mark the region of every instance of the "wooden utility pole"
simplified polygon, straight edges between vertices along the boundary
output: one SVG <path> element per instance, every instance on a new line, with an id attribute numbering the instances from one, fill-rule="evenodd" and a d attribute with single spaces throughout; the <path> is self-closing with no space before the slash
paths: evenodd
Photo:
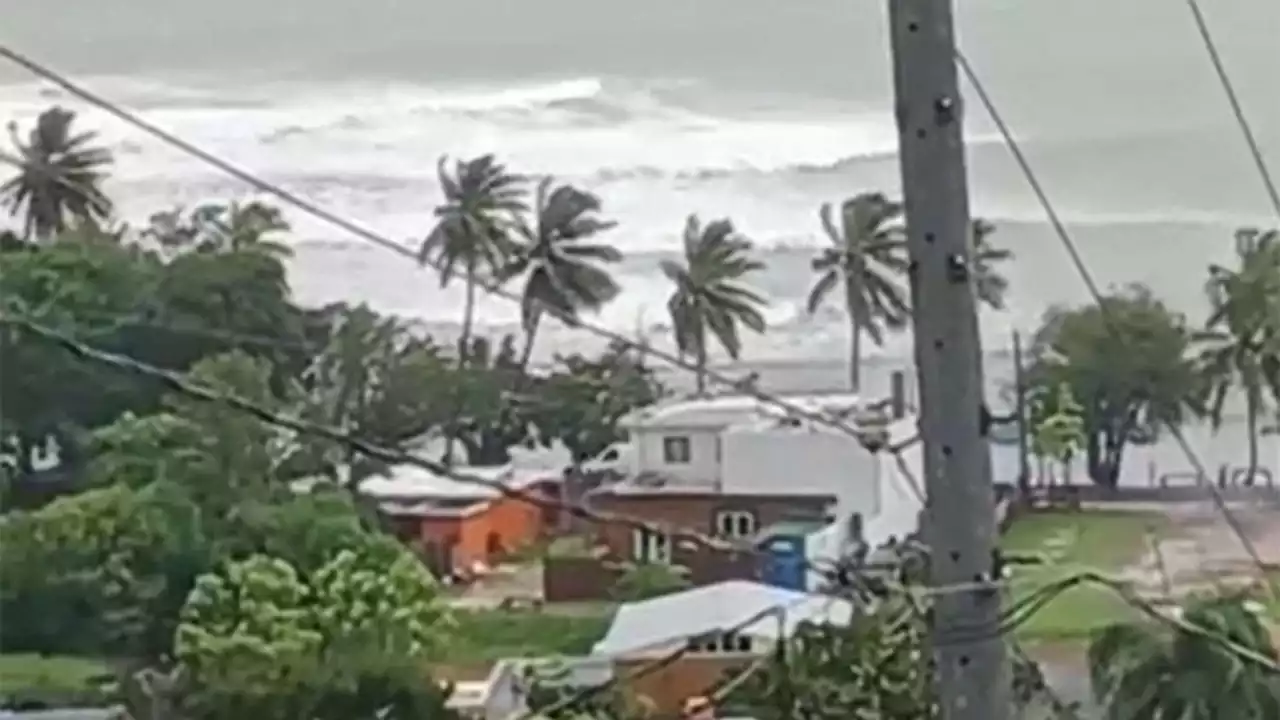
<path id="1" fill-rule="evenodd" d="M 987 437 L 979 328 L 969 260 L 971 247 L 962 119 L 955 54 L 952 0 L 889 0 L 899 147 L 910 260 L 910 273 L 927 497 L 924 536 L 930 549 L 931 582 L 935 587 L 933 650 L 936 662 L 939 697 L 946 720 L 1007 720 L 1011 713 L 1010 686 L 1000 622 L 1001 594 L 998 590 L 995 504 Z M 946 588 L 988 582 L 992 587 L 950 592 Z"/>

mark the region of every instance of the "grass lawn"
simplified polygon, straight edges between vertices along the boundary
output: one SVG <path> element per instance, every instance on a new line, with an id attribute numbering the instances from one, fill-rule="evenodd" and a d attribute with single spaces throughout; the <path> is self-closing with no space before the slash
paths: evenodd
<path id="1" fill-rule="evenodd" d="M 532 610 L 461 610 L 456 613 L 458 625 L 455 631 L 456 641 L 450 645 L 450 660 L 460 662 L 476 662 L 499 659 L 554 655 L 580 655 L 588 653 L 592 645 L 602 637 L 612 619 L 612 613 L 602 608 L 600 612 L 583 611 L 571 614 Z"/>
<path id="2" fill-rule="evenodd" d="M 1019 566 L 1012 569 L 1011 603 L 1015 603 L 1041 588 L 1084 570 L 1091 569 L 1104 574 L 1117 571 L 1141 559 L 1150 549 L 1149 534 L 1164 535 L 1171 530 L 1168 519 L 1161 514 L 1130 511 L 1087 510 L 1083 511 L 1054 511 L 1029 514 L 1017 520 L 1001 541 L 1005 552 L 1041 554 L 1048 562 L 1038 566 Z M 1079 586 L 1063 592 L 1019 627 L 1018 635 L 1028 641 L 1081 639 L 1115 621 L 1134 616 L 1135 611 L 1108 589 L 1092 586 Z"/>
<path id="3" fill-rule="evenodd" d="M 102 662 L 92 659 L 67 656 L 45 656 L 33 654 L 0 654 L 0 707 L 17 708 L 62 707 L 90 707 L 103 705 L 109 697 L 109 686 L 113 682 L 110 669 Z"/>

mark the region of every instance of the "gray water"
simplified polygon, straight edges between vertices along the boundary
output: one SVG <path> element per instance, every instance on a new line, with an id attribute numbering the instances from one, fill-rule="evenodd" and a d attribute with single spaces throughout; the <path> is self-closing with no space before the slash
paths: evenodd
<path id="1" fill-rule="evenodd" d="M 516 1 L 348 0 L 57 2 L 0 1 L 0 38 L 220 155 L 409 243 L 426 231 L 435 194 L 434 163 L 439 154 L 496 151 L 524 171 L 550 173 L 598 191 L 621 226 L 611 237 L 629 256 L 617 273 L 627 292 L 597 320 L 618 332 L 646 331 L 663 344 L 666 285 L 655 263 L 675 250 L 684 214 L 730 215 L 763 247 L 770 270 L 757 282 L 772 300 L 769 335 L 748 339 L 747 360 L 769 366 L 782 387 L 840 385 L 848 330 L 838 307 L 809 318 L 803 311 L 819 203 L 874 189 L 897 192 L 884 3 L 807 0 Z M 1271 212 L 1184 3 L 1179 0 L 1036 2 L 969 0 L 959 6 L 960 41 L 1036 168 L 1101 286 L 1143 281 L 1195 320 L 1204 314 L 1200 287 L 1207 263 L 1229 258 L 1234 227 L 1273 223 Z M 981 107 L 968 111 L 973 211 L 997 222 L 997 240 L 1014 251 L 1012 309 L 982 318 L 988 347 L 1005 348 L 1011 329 L 1031 330 L 1048 305 L 1085 303 L 1086 291 Z M 459 315 L 461 297 L 403 259 L 295 216 L 300 235 L 292 282 L 306 301 L 365 300 L 448 333 Z M 84 119 L 111 143 L 119 159 L 113 190 L 125 215 L 136 219 L 164 206 L 245 192 L 242 187 L 87 108 Z M 1269 161 L 1280 162 L 1280 96 L 1274 90 L 1274 33 L 1280 6 L 1266 0 L 1204 0 L 1203 5 Z M 24 121 L 58 97 L 14 68 L 0 67 L 0 114 Z M 1211 466 L 1236 460 L 1243 446 L 1237 430 L 1218 435 L 1195 429 L 1193 443 Z M 481 304 L 482 319 L 496 329 L 510 329 L 517 316 L 511 303 L 494 299 Z M 582 332 L 559 329 L 544 336 L 541 353 L 578 349 L 590 341 Z M 1159 446 L 1152 462 L 1171 467 L 1186 462 L 1180 451 Z M 1007 381 L 1007 361 L 988 361 L 993 391 Z M 905 358 L 910 337 L 893 338 L 884 353 Z"/>

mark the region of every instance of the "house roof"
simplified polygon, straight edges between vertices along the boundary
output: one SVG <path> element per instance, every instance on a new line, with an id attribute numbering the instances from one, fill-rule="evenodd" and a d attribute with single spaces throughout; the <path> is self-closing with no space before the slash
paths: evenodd
<path id="1" fill-rule="evenodd" d="M 545 471 L 520 470 L 510 466 L 492 467 L 464 467 L 455 469 L 457 475 L 475 478 L 478 482 L 461 482 L 417 466 L 401 465 L 390 469 L 387 474 L 370 477 L 359 484 L 361 492 L 376 499 L 420 500 L 443 499 L 458 501 L 473 499 L 478 502 L 495 498 L 502 494 L 497 488 L 487 487 L 480 483 L 489 483 L 502 486 L 515 490 L 521 490 L 535 483 L 550 480 L 558 480 L 561 476 Z"/>
<path id="2" fill-rule="evenodd" d="M 748 395 L 724 395 L 720 396 L 683 399 L 642 408 L 623 418 L 621 424 L 628 428 L 668 427 L 718 429 L 747 420 L 759 414 L 779 415 L 786 414 L 787 410 L 759 401 L 756 397 Z M 859 404 L 860 400 L 857 395 L 845 393 L 826 393 L 828 394 L 785 396 L 786 403 L 811 413 L 818 413 L 847 410 Z"/>
<path id="3" fill-rule="evenodd" d="M 743 580 L 732 580 L 620 606 L 605 636 L 593 647 L 592 654 L 612 656 L 667 649 L 697 636 L 733 628 L 754 616 L 775 607 L 784 611 L 782 632 L 789 636 L 800 623 L 820 621 L 846 624 L 852 616 L 853 606 L 846 600 L 796 591 Z M 771 639 L 778 638 L 779 623 L 777 617 L 767 616 L 737 631 L 742 634 Z"/>

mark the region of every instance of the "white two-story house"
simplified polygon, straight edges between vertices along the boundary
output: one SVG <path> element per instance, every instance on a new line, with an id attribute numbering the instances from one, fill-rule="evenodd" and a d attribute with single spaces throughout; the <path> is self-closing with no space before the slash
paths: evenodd
<path id="1" fill-rule="evenodd" d="M 740 395 L 680 400 L 642 409 L 623 421 L 630 437 L 628 479 L 597 491 L 592 498 L 593 506 L 741 541 L 766 541 L 772 533 L 808 536 L 805 552 L 832 558 L 846 551 L 857 532 L 872 546 L 914 532 L 922 502 L 912 485 L 920 476 L 919 445 L 908 442 L 917 432 L 916 421 L 902 392 L 900 397 L 874 413 L 857 396 L 845 393 L 785 397 L 786 404 L 799 412 Z M 670 540 L 636 528 L 603 529 L 604 542 L 615 554 L 635 560 L 670 560 L 674 553 Z M 878 451 L 877 445 L 900 444 L 907 445 L 898 455 Z"/>

